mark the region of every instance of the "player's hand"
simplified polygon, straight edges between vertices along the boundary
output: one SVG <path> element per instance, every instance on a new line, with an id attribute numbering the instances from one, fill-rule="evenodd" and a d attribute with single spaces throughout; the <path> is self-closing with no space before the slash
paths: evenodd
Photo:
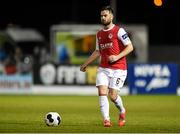
<path id="1" fill-rule="evenodd" d="M 111 63 L 115 62 L 119 59 L 118 58 L 116 55 L 112 55 L 108 57 L 108 61 Z"/>
<path id="2" fill-rule="evenodd" d="M 88 66 L 82 65 L 81 64 L 80 71 L 85 72 L 86 71 L 86 67 Z"/>

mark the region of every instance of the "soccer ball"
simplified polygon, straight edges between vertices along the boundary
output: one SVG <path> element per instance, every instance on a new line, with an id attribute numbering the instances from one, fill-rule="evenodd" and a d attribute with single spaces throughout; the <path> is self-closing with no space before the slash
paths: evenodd
<path id="1" fill-rule="evenodd" d="M 60 125 L 61 121 L 61 116 L 56 112 L 48 112 L 45 116 L 45 122 L 47 126 L 56 126 Z"/>

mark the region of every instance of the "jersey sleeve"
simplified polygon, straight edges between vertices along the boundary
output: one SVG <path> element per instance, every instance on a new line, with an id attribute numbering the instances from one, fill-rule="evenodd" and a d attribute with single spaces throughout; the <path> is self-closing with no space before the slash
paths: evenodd
<path id="1" fill-rule="evenodd" d="M 129 37 L 127 32 L 122 28 L 120 28 L 118 32 L 118 39 L 121 40 L 124 45 L 129 45 L 127 44 L 131 43 L 131 41 Z"/>

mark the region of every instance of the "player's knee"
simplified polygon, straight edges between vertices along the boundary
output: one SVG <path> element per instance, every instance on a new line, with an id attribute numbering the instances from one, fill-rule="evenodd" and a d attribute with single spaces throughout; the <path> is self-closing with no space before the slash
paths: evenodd
<path id="1" fill-rule="evenodd" d="M 107 92 L 105 91 L 99 90 L 98 95 L 101 96 L 107 96 Z"/>
<path id="2" fill-rule="evenodd" d="M 107 96 L 108 94 L 108 92 L 106 88 L 100 88 L 99 86 L 98 91 L 99 96 Z"/>
<path id="3" fill-rule="evenodd" d="M 109 97 L 112 102 L 114 102 L 116 100 L 117 96 L 116 94 L 111 94 L 110 92 Z"/>

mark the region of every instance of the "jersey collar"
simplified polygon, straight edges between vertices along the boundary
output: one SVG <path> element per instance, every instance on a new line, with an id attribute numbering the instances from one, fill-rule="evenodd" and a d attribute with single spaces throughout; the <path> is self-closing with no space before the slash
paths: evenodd
<path id="1" fill-rule="evenodd" d="M 108 31 L 112 29 L 115 25 L 113 24 L 110 28 L 106 29 L 103 28 L 103 31 Z"/>

